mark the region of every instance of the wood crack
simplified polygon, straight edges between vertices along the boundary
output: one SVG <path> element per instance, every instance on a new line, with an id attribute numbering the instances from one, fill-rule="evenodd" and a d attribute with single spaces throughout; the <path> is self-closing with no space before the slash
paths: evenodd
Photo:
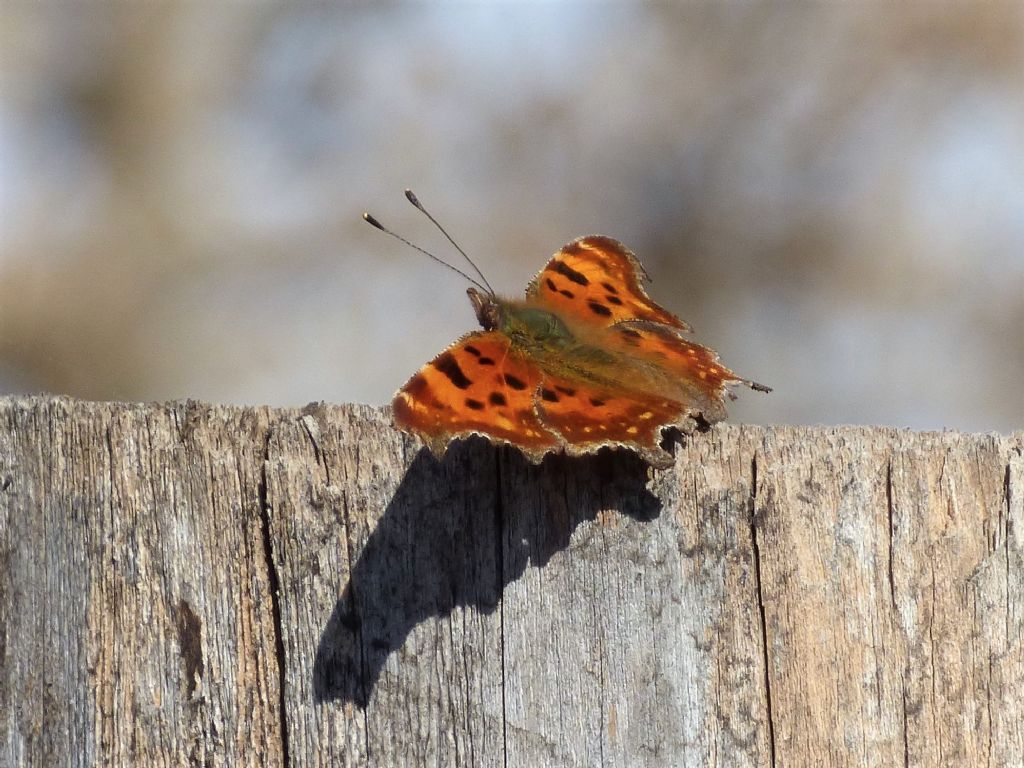
<path id="1" fill-rule="evenodd" d="M 280 578 L 274 558 L 271 530 L 271 509 L 268 501 L 267 482 L 267 468 L 269 461 L 270 444 L 273 428 L 269 427 L 264 435 L 258 486 L 258 497 L 263 551 L 267 573 L 271 604 L 275 652 L 278 675 L 278 703 L 279 709 L 282 756 L 283 764 L 290 765 L 289 736 L 287 713 L 287 680 L 286 659 L 280 601 Z"/>
<path id="2" fill-rule="evenodd" d="M 750 531 L 754 561 L 755 581 L 757 595 L 763 659 L 763 678 L 769 746 L 770 766 L 776 766 L 776 753 L 771 690 L 770 657 L 767 632 L 766 613 L 763 597 L 760 549 L 757 534 L 756 500 L 757 488 L 757 460 L 755 455 L 751 460 L 750 524 Z"/>
<path id="3" fill-rule="evenodd" d="M 893 557 L 894 551 L 894 510 L 892 476 L 892 458 L 890 455 L 886 468 L 886 494 L 888 525 L 888 548 L 887 571 L 891 602 L 895 612 L 897 606 L 894 579 Z"/>
<path id="4" fill-rule="evenodd" d="M 1010 572 L 1010 541 L 1012 533 L 1011 484 L 1011 467 L 1009 463 L 1005 466 L 1004 477 L 1004 494 L 1006 513 L 1003 541 L 1005 571 L 1004 612 L 1004 621 L 1005 647 L 1009 649 L 1012 645 L 1011 632 L 1011 603 L 1010 594 L 1012 582 Z"/>

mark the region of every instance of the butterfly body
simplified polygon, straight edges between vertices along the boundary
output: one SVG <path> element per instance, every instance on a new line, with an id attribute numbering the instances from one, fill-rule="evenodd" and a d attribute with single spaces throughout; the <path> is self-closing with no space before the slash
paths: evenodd
<path id="1" fill-rule="evenodd" d="M 579 328 L 573 328 L 571 319 L 564 319 L 556 312 L 539 307 L 525 301 L 510 300 L 484 295 L 471 287 L 468 292 L 474 307 L 484 307 L 476 312 L 485 330 L 497 330 L 508 337 L 513 350 L 537 361 L 540 366 L 550 372 L 558 372 L 558 368 L 566 368 L 566 373 L 572 368 L 596 369 L 602 365 L 611 365 L 616 357 L 594 343 L 588 343 L 585 331 Z M 493 329 L 483 322 L 491 316 L 496 316 L 499 322 Z M 493 303 L 497 309 L 491 310 L 487 303 Z"/>
<path id="2" fill-rule="evenodd" d="M 679 393 L 679 382 L 654 361 L 631 349 L 626 348 L 611 327 L 595 327 L 575 323 L 571 316 L 563 317 L 557 312 L 540 307 L 529 301 L 517 301 L 484 295 L 470 287 L 469 294 L 475 308 L 493 302 L 497 307 L 496 311 L 484 308 L 483 319 L 496 315 L 499 319 L 496 329 L 508 337 L 512 353 L 531 360 L 548 376 L 560 378 L 575 378 L 593 387 L 611 388 L 655 394 L 666 391 Z"/>
<path id="3" fill-rule="evenodd" d="M 635 256 L 619 242 L 602 236 L 578 238 L 558 252 L 527 288 L 525 300 L 509 300 L 470 287 L 467 292 L 483 330 L 467 334 L 416 373 L 394 398 L 397 425 L 420 436 L 435 453 L 442 455 L 450 440 L 475 433 L 516 446 L 535 463 L 550 451 L 581 455 L 608 445 L 630 447 L 657 468 L 671 466 L 672 456 L 660 446 L 664 427 L 691 431 L 699 419 L 711 423 L 725 417 L 723 396 L 726 385 L 739 382 L 764 390 L 718 364 L 715 352 L 683 338 L 689 327 L 648 298 L 641 285 L 643 270 Z"/>

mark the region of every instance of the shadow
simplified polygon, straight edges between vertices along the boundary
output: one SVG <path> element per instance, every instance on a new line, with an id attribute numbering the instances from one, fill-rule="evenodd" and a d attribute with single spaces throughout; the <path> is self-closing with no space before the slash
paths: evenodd
<path id="1" fill-rule="evenodd" d="M 389 654 L 399 650 L 414 627 L 428 618 L 448 616 L 456 607 L 470 607 L 487 614 L 498 608 L 505 585 L 519 578 L 528 566 L 543 567 L 556 552 L 566 548 L 576 527 L 603 509 L 615 509 L 638 520 L 653 520 L 660 512 L 660 502 L 647 488 L 648 466 L 632 452 L 603 450 L 596 455 L 580 458 L 549 455 L 541 466 L 532 465 L 515 449 L 495 447 L 480 437 L 455 443 L 440 462 L 425 449 L 416 456 L 381 519 L 358 556 L 352 575 L 323 631 L 313 669 L 314 696 L 318 702 L 342 700 L 365 708 Z"/>

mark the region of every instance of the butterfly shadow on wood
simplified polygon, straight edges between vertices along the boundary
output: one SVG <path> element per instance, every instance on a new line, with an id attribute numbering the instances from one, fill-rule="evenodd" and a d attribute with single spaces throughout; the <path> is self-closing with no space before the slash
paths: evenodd
<path id="1" fill-rule="evenodd" d="M 313 670 L 314 696 L 318 702 L 342 700 L 365 708 L 383 673 L 386 686 L 403 687 L 416 678 L 427 680 L 424 664 L 432 664 L 437 642 L 450 642 L 450 627 L 434 623 L 436 637 L 419 632 L 406 641 L 420 623 L 466 608 L 488 615 L 498 609 L 505 587 L 520 577 L 528 566 L 542 567 L 558 552 L 567 548 L 574 530 L 602 510 L 613 510 L 644 522 L 660 514 L 661 503 L 648 487 L 649 470 L 644 461 L 628 450 L 605 450 L 587 457 L 549 456 L 540 466 L 532 465 L 515 449 L 496 447 L 479 437 L 456 442 L 440 461 L 423 449 L 415 457 L 378 524 L 357 556 L 349 581 L 321 635 Z M 407 661 L 384 668 L 391 656 L 402 648 Z"/>

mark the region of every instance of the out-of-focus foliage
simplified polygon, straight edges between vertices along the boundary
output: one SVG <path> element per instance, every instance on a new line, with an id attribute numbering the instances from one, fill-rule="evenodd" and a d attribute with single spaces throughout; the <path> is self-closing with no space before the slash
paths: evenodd
<path id="1" fill-rule="evenodd" d="M 53 391 L 94 398 L 194 399 L 290 405 L 316 399 L 384 402 L 417 367 L 475 322 L 458 278 L 363 224 L 363 209 L 447 257 L 453 252 L 400 194 L 412 186 L 502 290 L 515 295 L 555 249 L 576 235 L 603 232 L 636 249 L 654 278 L 651 295 L 692 323 L 734 370 L 777 387 L 773 395 L 744 394 L 735 418 L 761 422 L 846 422 L 1005 430 L 1024 426 L 1024 10 L 1021 4 L 722 4 L 402 5 L 185 3 L 15 4 L 0 7 L 0 391 Z"/>

